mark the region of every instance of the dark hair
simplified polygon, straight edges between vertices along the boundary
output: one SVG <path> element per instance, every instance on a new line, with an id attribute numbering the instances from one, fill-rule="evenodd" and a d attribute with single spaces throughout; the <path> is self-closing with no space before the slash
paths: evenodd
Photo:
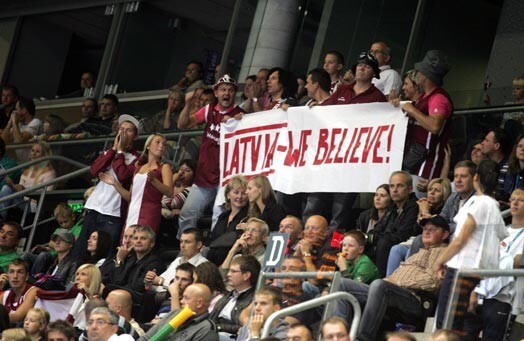
<path id="1" fill-rule="evenodd" d="M 468 168 L 470 175 L 472 175 L 472 176 L 476 173 L 477 169 L 477 166 L 473 161 L 469 160 L 463 160 L 456 163 L 454 169 L 463 167 L 464 168 Z"/>
<path id="2" fill-rule="evenodd" d="M 322 68 L 316 68 L 311 70 L 308 74 L 311 76 L 311 80 L 314 82 L 318 82 L 321 89 L 329 93 L 330 92 L 331 84 L 331 80 L 329 75 L 327 71 Z"/>
<path id="3" fill-rule="evenodd" d="M 489 132 L 493 132 L 495 142 L 500 144 L 500 149 L 502 153 L 506 156 L 510 153 L 512 147 L 511 142 L 512 144 L 510 137 L 506 131 L 502 128 L 498 127 L 493 129 Z"/>
<path id="4" fill-rule="evenodd" d="M 210 88 L 206 88 L 205 90 L 204 88 L 201 94 L 202 95 L 208 95 L 210 94 L 214 96 L 214 92 L 213 89 Z"/>
<path id="5" fill-rule="evenodd" d="M 196 172 L 196 166 L 197 168 L 196 162 L 192 159 L 188 159 L 190 158 L 182 160 L 179 164 L 180 166 L 185 165 L 191 169 L 195 174 Z"/>
<path id="6" fill-rule="evenodd" d="M 242 273 L 247 272 L 251 273 L 250 279 L 250 283 L 253 287 L 256 285 L 261 268 L 261 266 L 259 262 L 254 256 L 250 255 L 242 255 L 235 258 L 231 261 L 231 265 L 238 264 Z"/>
<path id="7" fill-rule="evenodd" d="M 524 138 L 524 134 L 520 134 L 517 138 L 514 145 L 508 161 L 508 169 L 510 173 L 514 174 L 518 173 L 521 169 L 520 167 L 520 163 L 516 155 L 517 146 L 518 146 L 520 140 Z"/>
<path id="8" fill-rule="evenodd" d="M 200 77 L 202 77 L 204 66 L 203 68 L 203 64 L 199 61 L 195 60 L 192 60 L 190 61 L 185 65 L 188 66 L 191 64 L 196 64 L 199 68 L 199 73 Z"/>
<path id="9" fill-rule="evenodd" d="M 95 110 L 95 113 L 99 112 L 98 111 L 98 103 L 97 99 L 90 97 L 86 98 L 84 98 L 84 101 L 89 101 L 93 102 Z"/>
<path id="10" fill-rule="evenodd" d="M 309 339 L 314 339 L 313 337 L 313 333 L 310 327 L 302 323 L 298 322 L 298 323 L 291 324 L 289 327 L 289 329 L 301 328 L 305 328 L 306 329 L 308 333 Z"/>
<path id="11" fill-rule="evenodd" d="M 201 230 L 196 228 L 189 228 L 183 231 L 182 230 L 182 234 L 190 234 L 194 236 L 196 242 L 202 242 L 202 244 L 204 240 L 203 235 Z"/>
<path id="12" fill-rule="evenodd" d="M 25 260 L 18 258 L 9 262 L 8 266 L 9 268 L 9 265 L 19 266 L 23 266 L 27 274 L 28 272 L 29 274 L 29 265 Z"/>
<path id="13" fill-rule="evenodd" d="M 4 90 L 8 90 L 11 91 L 16 98 L 19 98 L 20 96 L 19 89 L 18 91 L 17 87 L 11 84 L 5 84 L 2 88 L 3 92 Z"/>
<path id="14" fill-rule="evenodd" d="M 116 107 L 118 107 L 119 104 L 119 100 L 117 96 L 113 94 L 106 94 L 101 98 L 111 100 Z"/>
<path id="15" fill-rule="evenodd" d="M 256 75 L 250 75 L 248 76 L 247 76 L 245 80 L 247 81 L 248 80 L 256 81 Z"/>
<path id="16" fill-rule="evenodd" d="M 379 217 L 378 215 L 378 211 L 373 204 L 370 210 L 370 218 L 376 221 L 378 221 Z M 390 198 L 391 199 L 390 189 L 389 188 L 389 184 L 383 184 L 379 186 L 378 186 L 375 192 L 379 190 L 379 189 L 383 189 L 386 191 Z"/>
<path id="17" fill-rule="evenodd" d="M 330 54 L 336 56 L 338 64 L 340 64 L 344 65 L 344 58 L 342 54 L 338 51 L 334 50 L 331 50 L 325 53 L 325 55 L 326 55 Z"/>
<path id="18" fill-rule="evenodd" d="M 46 335 L 47 335 L 51 332 L 59 332 L 65 335 L 68 341 L 69 340 L 75 340 L 76 335 L 73 326 L 68 322 L 64 320 L 56 320 L 48 324 L 46 331 Z"/>
<path id="19" fill-rule="evenodd" d="M 307 271 L 306 263 L 302 257 L 293 255 L 294 254 L 290 254 L 286 255 L 283 261 L 290 260 L 296 260 L 296 261 L 301 263 L 300 269 L 297 271 Z"/>
<path id="20" fill-rule="evenodd" d="M 35 104 L 33 100 L 28 98 L 23 97 L 19 97 L 18 102 L 19 107 L 22 109 L 26 109 L 32 117 L 33 115 L 34 117 L 36 109 L 35 108 Z"/>
<path id="21" fill-rule="evenodd" d="M 6 222 L 5 222 L 1 225 L 7 225 L 13 228 L 17 231 L 17 237 L 15 238 L 19 239 L 22 238 L 23 234 L 23 230 L 21 226 L 18 222 L 14 221 L 8 221 Z"/>
<path id="22" fill-rule="evenodd" d="M 278 82 L 283 86 L 282 97 L 284 99 L 290 98 L 294 98 L 297 91 L 298 85 L 295 77 L 292 72 L 284 70 L 284 69 L 279 67 L 275 67 L 269 71 L 269 75 L 277 71 L 279 79 Z"/>
<path id="23" fill-rule="evenodd" d="M 498 164 L 494 161 L 488 159 L 481 161 L 477 168 L 478 181 L 482 187 L 484 194 L 494 197 L 496 193 L 498 186 L 499 168 Z"/>
<path id="24" fill-rule="evenodd" d="M 49 122 L 50 124 L 50 131 L 46 134 L 50 135 L 59 134 L 64 132 L 65 127 L 65 123 L 63 119 L 59 116 L 55 114 L 48 114 L 44 120 Z"/>
<path id="25" fill-rule="evenodd" d="M 94 256 L 89 254 L 87 256 L 81 264 L 95 264 L 101 259 L 107 258 L 110 250 L 111 250 L 111 237 L 106 231 L 96 230 L 91 233 L 98 232 L 97 245 Z"/>
<path id="26" fill-rule="evenodd" d="M 190 275 L 191 279 L 193 278 L 193 274 L 195 269 L 195 266 L 190 263 L 186 262 L 187 263 L 181 263 L 176 269 L 176 271 L 181 271 L 188 272 Z"/>
<path id="27" fill-rule="evenodd" d="M 4 140 L 0 137 L 0 158 L 3 158 L 5 156 L 6 150 L 6 145 Z"/>
<path id="28" fill-rule="evenodd" d="M 210 262 L 204 262 L 197 266 L 194 270 L 197 276 L 196 283 L 201 283 L 206 285 L 210 288 L 211 292 L 225 293 L 226 291 L 225 285 L 219 269 L 214 263 Z"/>

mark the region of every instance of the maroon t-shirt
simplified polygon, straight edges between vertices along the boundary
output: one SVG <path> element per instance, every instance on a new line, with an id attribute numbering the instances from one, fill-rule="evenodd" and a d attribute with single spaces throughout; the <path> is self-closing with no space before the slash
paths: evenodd
<path id="1" fill-rule="evenodd" d="M 354 90 L 355 82 L 349 84 L 344 84 L 340 85 L 337 89 L 330 97 L 330 98 L 323 102 L 322 105 L 329 105 L 352 104 L 366 103 L 381 102 L 387 102 L 387 100 L 383 93 L 379 90 L 373 85 L 365 91 L 357 95 Z"/>
<path id="2" fill-rule="evenodd" d="M 239 113 L 245 112 L 236 105 L 223 109 L 217 104 L 213 107 L 209 104 L 195 112 L 194 116 L 199 124 L 206 122 L 202 138 L 197 167 L 194 183 L 201 187 L 214 187 L 219 185 L 220 175 L 219 165 L 220 145 L 220 128 L 223 117 L 227 115 L 232 117 Z"/>

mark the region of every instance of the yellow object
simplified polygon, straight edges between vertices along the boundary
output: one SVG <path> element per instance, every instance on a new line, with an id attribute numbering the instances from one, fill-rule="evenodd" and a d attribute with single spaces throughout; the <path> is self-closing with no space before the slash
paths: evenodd
<path id="1" fill-rule="evenodd" d="M 173 328 L 177 328 L 195 314 L 187 305 L 174 317 L 173 318 L 169 323 Z"/>

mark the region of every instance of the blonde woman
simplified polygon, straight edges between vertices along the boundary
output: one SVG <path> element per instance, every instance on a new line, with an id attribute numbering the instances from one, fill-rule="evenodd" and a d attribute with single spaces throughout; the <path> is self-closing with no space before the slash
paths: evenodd
<path id="1" fill-rule="evenodd" d="M 83 299 L 77 299 L 73 305 L 69 313 L 74 319 L 74 327 L 75 327 L 81 330 L 86 330 L 85 307 L 86 303 L 94 298 L 98 298 L 101 291 L 101 273 L 97 266 L 93 264 L 84 264 L 78 268 L 75 274 L 75 282 L 76 288 L 85 292 L 85 295 Z"/>
<path id="2" fill-rule="evenodd" d="M 16 184 L 7 176 L 5 180 L 6 183 L 0 192 L 0 197 L 3 197 L 13 193 L 28 189 L 55 178 L 57 174 L 49 161 L 43 161 L 25 168 L 20 178 L 20 182 Z M 48 143 L 40 141 L 32 145 L 30 156 L 31 160 L 35 160 L 52 155 L 52 150 Z M 20 204 L 24 201 L 21 197 L 16 199 L 2 203 L 0 203 L 0 212 L 5 218 L 7 214 L 6 210 L 1 211 L 2 208 L 7 207 L 13 204 Z M 36 213 L 36 200 L 31 200 L 31 211 Z M 51 191 L 54 186 L 50 186 L 46 188 Z"/>
<path id="3" fill-rule="evenodd" d="M 162 157 L 166 147 L 166 140 L 164 136 L 160 134 L 153 134 L 148 137 L 145 144 L 143 153 L 135 165 L 136 171 L 130 191 L 127 191 L 110 173 L 101 173 L 99 176 L 101 180 L 114 187 L 124 199 L 130 203 L 125 227 L 132 225 L 138 224 L 151 227 L 155 233 L 158 233 L 161 217 L 161 204 L 162 196 L 172 197 L 173 193 L 173 173 L 169 164 L 162 163 Z"/>
<path id="4" fill-rule="evenodd" d="M 251 218 L 258 218 L 267 223 L 271 231 L 278 231 L 280 222 L 286 215 L 284 209 L 277 203 L 274 191 L 268 178 L 263 175 L 257 175 L 250 179 L 247 185 L 246 192 L 249 202 L 249 207 L 248 216 Z"/>
<path id="5" fill-rule="evenodd" d="M 45 339 L 45 330 L 48 323 L 49 323 L 50 317 L 49 313 L 45 310 L 41 308 L 31 308 L 28 312 L 25 318 L 23 327 L 30 337 L 31 341 L 39 341 Z"/>

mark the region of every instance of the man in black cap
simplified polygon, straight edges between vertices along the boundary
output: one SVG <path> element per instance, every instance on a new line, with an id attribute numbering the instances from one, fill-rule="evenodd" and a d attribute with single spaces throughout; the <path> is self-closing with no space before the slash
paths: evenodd
<path id="1" fill-rule="evenodd" d="M 367 52 L 362 52 L 358 59 L 355 71 L 355 81 L 349 84 L 340 85 L 334 93 L 321 104 L 322 105 L 354 104 L 380 102 L 386 102 L 387 100 L 383 93 L 372 84 L 373 77 L 380 78 L 380 70 L 376 58 L 371 54 Z M 345 228 L 355 223 L 351 221 L 351 209 L 358 193 L 310 193 L 307 198 L 306 206 L 303 212 L 303 220 L 306 221 L 311 215 L 320 215 L 331 218 L 329 226 L 337 229 L 343 227 Z"/>
<path id="2" fill-rule="evenodd" d="M 423 315 L 422 304 L 418 296 L 422 293 L 429 294 L 437 294 L 440 284 L 436 271 L 433 267 L 440 254 L 445 250 L 446 246 L 445 242 L 449 236 L 449 226 L 445 218 L 435 215 L 420 221 L 423 229 L 422 238 L 424 248 L 412 255 L 404 262 L 389 276 L 383 279 L 378 279 L 372 282 L 369 286 L 350 279 L 341 279 L 340 290 L 349 292 L 354 295 L 361 305 L 365 305 L 358 331 L 358 341 L 372 341 L 377 339 L 377 333 L 388 308 L 395 308 L 395 322 L 401 322 L 413 324 Z M 338 301 L 333 314 L 347 319 L 350 314 L 347 303 Z"/>
<path id="3" fill-rule="evenodd" d="M 380 71 L 377 59 L 371 54 L 367 52 L 362 52 L 358 59 L 355 71 L 355 82 L 348 84 L 339 86 L 336 91 L 332 94 L 331 98 L 325 101 L 322 105 L 348 104 L 382 102 L 387 101 L 386 97 L 372 83 L 373 77 L 380 78 Z"/>
<path id="4" fill-rule="evenodd" d="M 416 190 L 424 189 L 426 181 L 434 178 L 441 177 L 441 171 L 445 156 L 445 151 L 451 132 L 451 125 L 453 109 L 453 103 L 447 92 L 442 88 L 443 78 L 450 69 L 445 55 L 440 50 L 432 50 L 427 52 L 423 60 L 415 65 L 417 84 L 424 89 L 424 95 L 414 103 L 410 102 L 403 103 L 401 108 L 410 118 L 409 122 L 402 169 L 409 172 L 414 176 Z M 401 105 L 398 98 L 391 102 L 396 106 Z"/>

